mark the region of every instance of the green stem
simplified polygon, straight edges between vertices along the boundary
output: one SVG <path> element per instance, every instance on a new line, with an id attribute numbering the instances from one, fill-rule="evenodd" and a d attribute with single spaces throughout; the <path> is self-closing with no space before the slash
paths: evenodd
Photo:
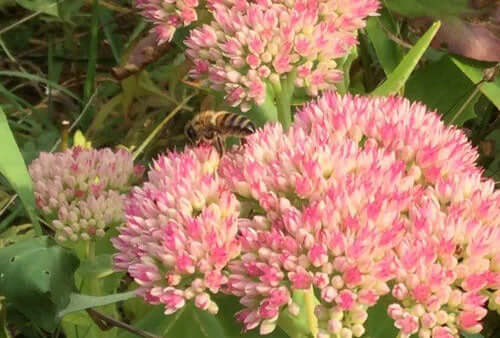
<path id="1" fill-rule="evenodd" d="M 313 288 L 312 287 L 308 290 L 294 290 L 292 296 L 293 302 L 298 306 L 300 310 L 298 314 L 294 315 L 290 313 L 287 309 L 282 312 L 279 317 L 278 325 L 286 334 L 292 338 L 306 338 L 317 337 L 319 329 L 318 325 L 318 321 L 315 314 L 315 308 L 319 303 L 315 297 Z"/>
<path id="2" fill-rule="evenodd" d="M 86 279 L 86 283 L 88 286 L 89 293 L 92 295 L 97 296 L 101 294 L 100 286 L 98 278 L 94 275 L 92 274 L 87 278 Z M 95 262 L 95 241 L 91 239 L 92 240 L 88 240 L 87 245 L 86 251 L 87 259 L 92 266 Z"/>
<path id="3" fill-rule="evenodd" d="M 317 319 L 314 311 L 316 306 L 317 300 L 316 300 L 312 286 L 311 287 L 304 295 L 304 299 L 306 308 L 306 313 L 309 329 L 313 337 L 317 337 L 318 333 L 318 321 Z"/>
<path id="4" fill-rule="evenodd" d="M 293 94 L 295 87 L 294 83 L 296 76 L 296 70 L 291 71 L 287 77 L 281 81 L 281 83 L 274 85 L 274 88 L 276 96 L 276 102 L 278 114 L 278 118 L 283 126 L 284 130 L 287 130 L 291 124 L 292 120 L 291 106 Z"/>

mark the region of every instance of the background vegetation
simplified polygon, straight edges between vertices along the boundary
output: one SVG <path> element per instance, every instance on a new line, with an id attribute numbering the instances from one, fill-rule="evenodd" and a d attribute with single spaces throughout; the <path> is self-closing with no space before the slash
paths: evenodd
<path id="1" fill-rule="evenodd" d="M 133 150 L 138 162 L 146 164 L 158 153 L 168 148 L 182 147 L 186 142 L 183 132 L 184 124 L 205 106 L 212 105 L 226 109 L 221 98 L 187 80 L 188 61 L 184 58 L 182 42 L 186 29 L 177 32 L 173 42 L 162 49 L 152 50 L 153 41 L 149 33 L 150 25 L 140 17 L 130 0 L 0 0 L 0 174 L 0 248 L 30 238 L 37 243 L 37 251 L 28 245 L 19 259 L 20 272 L 32 276 L 48 272 L 74 271 L 78 265 L 74 258 L 34 235 L 44 221 L 36 216 L 29 178 L 24 163 L 29 164 L 42 151 L 57 151 L 84 137 L 95 147 L 124 146 Z M 345 80 L 338 91 L 357 93 L 399 93 L 413 100 L 421 101 L 439 112 L 447 123 L 466 129 L 471 141 L 480 151 L 479 163 L 487 175 L 500 182 L 500 78 L 498 74 L 500 58 L 500 9 L 498 1 L 434 0 L 386 0 L 380 16 L 369 19 L 367 27 L 359 34 L 360 45 L 344 61 Z M 240 328 L 233 326 L 231 315 L 238 306 L 226 299 L 220 315 L 214 317 L 190 307 L 165 319 L 161 308 L 146 306 L 140 299 L 130 299 L 130 282 L 124 282 L 118 274 L 109 279 L 108 291 L 118 289 L 121 293 L 106 297 L 80 297 L 72 293 L 73 276 L 60 274 L 62 279 L 55 284 L 45 284 L 33 276 L 32 294 L 25 294 L 27 289 L 10 285 L 0 275 L 0 289 L 19 296 L 28 311 L 29 322 L 25 312 L 3 306 L 0 312 L 0 336 L 57 336 L 78 337 L 107 336 L 132 337 L 132 333 L 114 328 L 104 334 L 95 324 L 91 313 L 78 310 L 128 299 L 120 305 L 101 308 L 103 312 L 151 332 L 169 337 L 238 336 Z M 110 246 L 102 249 L 103 254 L 93 266 L 79 266 L 80 274 L 89 273 L 104 277 L 111 275 L 110 257 L 112 250 Z M 61 305 L 55 295 L 72 295 L 70 304 Z M 370 316 L 370 326 L 383 328 L 380 317 Z M 23 265 L 33 260 L 39 263 L 36 270 L 22 270 Z M 498 336 L 494 325 L 490 324 L 483 335 Z M 0 273 L 5 266 L 4 256 L 0 256 Z M 389 331 L 380 331 L 379 337 L 390 336 Z M 278 329 L 272 337 L 285 336 Z M 57 319 L 68 313 L 61 325 Z M 440 20 L 441 26 L 429 24 Z"/>

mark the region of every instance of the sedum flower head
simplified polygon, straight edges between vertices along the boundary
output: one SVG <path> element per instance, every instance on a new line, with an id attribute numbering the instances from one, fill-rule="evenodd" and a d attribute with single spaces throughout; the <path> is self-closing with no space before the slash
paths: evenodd
<path id="1" fill-rule="evenodd" d="M 458 337 L 460 330 L 475 334 L 482 329 L 481 321 L 489 308 L 498 311 L 500 298 L 500 272 L 498 243 L 500 234 L 500 193 L 494 190 L 494 183 L 481 177 L 481 171 L 474 163 L 478 155 L 462 132 L 458 128 L 446 126 L 439 120 L 439 116 L 418 103 L 411 103 L 406 99 L 393 97 L 377 99 L 334 95 L 324 95 L 317 103 L 307 106 L 297 117 L 296 126 L 305 130 L 324 129 L 333 137 L 339 139 L 350 139 L 372 144 L 391 153 L 404 162 L 405 174 L 414 178 L 414 185 L 410 203 L 401 216 L 405 226 L 405 235 L 394 248 L 396 271 L 391 292 L 397 301 L 389 306 L 388 311 L 404 338 L 418 333 L 419 337 Z M 390 180 L 385 184 L 398 184 Z"/>
<path id="2" fill-rule="evenodd" d="M 120 224 L 124 221 L 123 212 L 123 205 L 124 195 L 130 188 L 133 183 L 140 179 L 143 170 L 141 166 L 134 166 L 132 156 L 128 151 L 122 150 L 115 152 L 109 149 L 84 149 L 77 147 L 58 153 L 42 153 L 28 168 L 33 181 L 37 205 L 47 219 L 49 219 L 56 232 L 55 236 L 58 241 L 70 240 L 75 241 L 80 239 L 87 240 L 94 236 L 103 237 L 106 229 Z"/>
<path id="3" fill-rule="evenodd" d="M 239 254 L 239 244 L 236 237 L 240 204 L 216 172 L 219 160 L 218 153 L 209 146 L 186 150 L 182 153 L 172 152 L 157 159 L 148 174 L 149 179 L 142 187 L 134 189 L 126 204 L 126 213 L 127 223 L 119 229 L 119 236 L 113 239 L 113 243 L 118 252 L 114 258 L 115 268 L 128 271 L 140 286 L 139 293 L 149 302 L 155 304 L 164 304 L 166 314 L 172 313 L 184 306 L 186 300 L 193 299 L 196 306 L 213 313 L 217 311 L 217 306 L 211 299 L 208 292 L 215 293 L 228 281 L 222 272 L 228 261 Z"/>
<path id="4" fill-rule="evenodd" d="M 364 19 L 369 15 L 374 15 L 379 5 L 377 0 L 338 1 L 334 0 L 292 0 L 288 1 L 276 0 L 248 1 L 212 1 L 212 13 L 214 20 L 192 31 L 185 43 L 188 47 L 187 54 L 193 59 L 194 67 L 190 73 L 193 78 L 202 80 L 217 90 L 224 90 L 227 102 L 234 106 L 240 105 L 243 111 L 248 110 L 251 103 L 262 104 L 266 96 L 266 85 L 274 85 L 278 92 L 278 82 L 286 76 L 294 76 L 296 86 L 305 88 L 309 94 L 315 95 L 322 90 L 334 88 L 334 84 L 342 80 L 342 73 L 334 60 L 344 57 L 357 42 L 356 30 L 364 27 Z"/>
<path id="5" fill-rule="evenodd" d="M 140 9 L 143 16 L 154 23 L 154 31 L 156 34 L 158 44 L 162 44 L 171 41 L 177 28 L 188 25 L 194 22 L 199 18 L 196 9 L 199 4 L 199 0 L 136 0 L 136 7 Z"/>
<path id="6" fill-rule="evenodd" d="M 481 172 L 474 164 L 477 154 L 460 130 L 444 125 L 435 114 L 419 104 L 412 104 L 404 98 L 362 98 L 328 93 L 303 108 L 296 116 L 296 123 L 285 134 L 279 125 L 268 125 L 248 138 L 244 148 L 232 152 L 222 160 L 220 171 L 234 192 L 243 197 L 253 210 L 240 223 L 242 255 L 229 263 L 227 291 L 239 297 L 244 309 L 236 315 L 248 330 L 260 325 L 261 334 L 274 330 L 279 313 L 286 308 L 292 315 L 299 309 L 290 296 L 293 291 L 314 288 L 321 302 L 316 308 L 321 337 L 363 336 L 368 307 L 377 303 L 380 297 L 390 292 L 396 300 L 387 310 L 404 338 L 416 333 L 423 337 L 456 337 L 459 331 L 478 332 L 488 307 L 495 310 L 500 309 L 500 250 L 497 245 L 500 234 L 500 193 L 494 191 L 494 183 L 481 178 Z"/>

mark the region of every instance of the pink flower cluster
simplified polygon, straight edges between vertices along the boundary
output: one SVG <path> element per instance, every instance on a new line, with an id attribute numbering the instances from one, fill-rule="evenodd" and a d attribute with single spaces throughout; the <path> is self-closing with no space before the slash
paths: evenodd
<path id="1" fill-rule="evenodd" d="M 196 307 L 215 313 L 218 309 L 207 291 L 215 293 L 228 281 L 222 270 L 229 261 L 239 255 L 239 244 L 236 238 L 240 208 L 240 203 L 229 190 L 226 184 L 216 173 L 219 161 L 218 153 L 209 146 L 186 150 L 182 153 L 170 153 L 157 159 L 149 172 L 149 179 L 142 187 L 134 189 L 126 205 L 127 225 L 119 229 L 120 235 L 112 240 L 118 252 L 114 258 L 115 268 L 128 271 L 140 286 L 139 293 L 149 302 L 155 304 L 164 304 L 166 314 L 172 313 L 184 306 L 186 300 L 193 299 Z"/>
<path id="2" fill-rule="evenodd" d="M 179 27 L 188 25 L 197 20 L 198 16 L 196 8 L 200 2 L 197 0 L 136 0 L 136 7 L 141 9 L 143 16 L 153 22 L 155 26 L 154 31 L 156 34 L 158 44 L 162 44 L 171 41 L 177 28 Z"/>
<path id="3" fill-rule="evenodd" d="M 338 69 L 335 60 L 344 57 L 357 42 L 356 30 L 364 27 L 364 20 L 367 16 L 375 14 L 379 4 L 377 0 L 293 0 L 289 1 L 275 0 L 241 1 L 217 1 L 212 4 L 214 20 L 192 31 L 185 43 L 188 47 L 187 54 L 193 59 L 194 67 L 189 74 L 194 78 L 202 80 L 216 90 L 223 90 L 226 94 L 226 101 L 233 106 L 239 106 L 244 111 L 249 110 L 252 103 L 262 104 L 266 97 L 267 86 L 272 85 L 276 95 L 279 95 L 281 80 L 288 76 L 293 78 L 296 86 L 305 88 L 310 95 L 317 95 L 318 91 L 335 88 L 334 85 L 342 79 L 342 71 Z"/>
<path id="4" fill-rule="evenodd" d="M 56 239 L 60 241 L 70 240 L 75 241 L 80 239 L 87 240 L 95 236 L 102 237 L 105 233 L 106 229 L 119 225 L 124 222 L 123 210 L 124 193 L 130 189 L 131 185 L 141 178 L 143 171 L 142 166 L 134 166 L 132 156 L 128 151 L 122 150 L 115 152 L 109 149 L 98 150 L 77 147 L 58 153 L 42 153 L 28 168 L 33 181 L 36 201 L 37 205 L 54 228 Z"/>
<path id="5" fill-rule="evenodd" d="M 244 308 L 236 316 L 248 330 L 259 326 L 262 334 L 271 332 L 285 308 L 292 316 L 300 310 L 291 295 L 297 290 L 314 290 L 320 304 L 314 309 L 319 322 L 319 337 L 359 337 L 364 334 L 368 311 L 384 295 L 392 294 L 395 300 L 387 309 L 402 337 L 458 337 L 459 331 L 478 332 L 487 309 L 500 310 L 500 194 L 475 165 L 477 154 L 460 130 L 445 126 L 436 114 L 403 98 L 363 98 L 329 92 L 302 108 L 288 131 L 284 132 L 280 125 L 267 125 L 248 138 L 245 146 L 232 149 L 220 160 L 214 151 L 204 147 L 160 157 L 151 170 L 148 183 L 133 192 L 126 210 L 128 221 L 114 242 L 119 252 L 115 259 L 115 266 L 129 272 L 141 286 L 141 293 L 150 303 L 164 303 L 168 314 L 184 306 L 185 300 L 194 297 L 196 306 L 215 311 L 216 307 L 207 293 L 221 291 L 237 296 Z"/>

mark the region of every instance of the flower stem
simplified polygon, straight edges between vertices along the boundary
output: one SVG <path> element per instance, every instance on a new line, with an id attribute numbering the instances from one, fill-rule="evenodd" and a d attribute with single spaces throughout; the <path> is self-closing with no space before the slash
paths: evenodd
<path id="1" fill-rule="evenodd" d="M 292 101 L 293 94 L 295 87 L 294 83 L 296 75 L 296 70 L 291 71 L 287 77 L 281 81 L 281 84 L 275 86 L 276 98 L 276 102 L 278 113 L 278 118 L 283 126 L 284 130 L 287 130 L 290 125 L 292 121 L 291 105 Z"/>
<path id="2" fill-rule="evenodd" d="M 88 290 L 91 295 L 97 296 L 101 294 L 100 285 L 97 276 L 90 274 L 90 275 L 87 279 L 86 277 L 86 282 L 88 286 Z M 92 266 L 95 262 L 95 241 L 93 240 L 89 240 L 87 244 L 87 253 L 86 251 L 88 261 Z"/>
<path id="3" fill-rule="evenodd" d="M 315 314 L 315 309 L 317 301 L 314 294 L 314 293 L 312 285 L 309 290 L 304 294 L 304 298 L 306 309 L 306 313 L 309 329 L 313 337 L 317 337 L 318 333 L 318 321 Z"/>

